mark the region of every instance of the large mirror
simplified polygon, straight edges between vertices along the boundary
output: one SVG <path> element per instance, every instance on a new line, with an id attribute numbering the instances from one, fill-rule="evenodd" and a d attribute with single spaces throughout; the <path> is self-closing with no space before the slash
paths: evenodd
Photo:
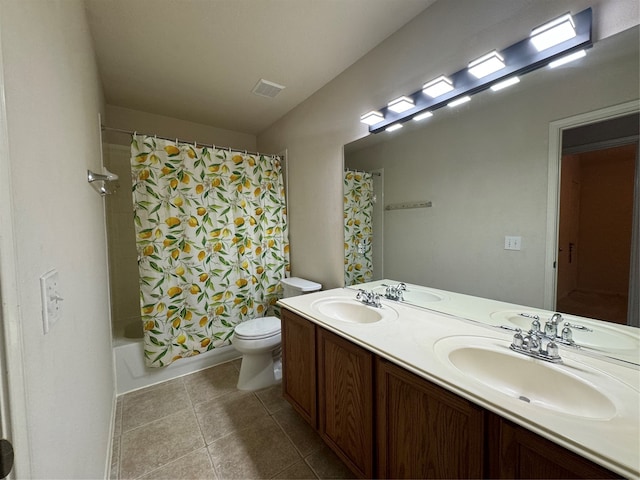
<path id="1" fill-rule="evenodd" d="M 596 43 L 582 59 L 555 69 L 543 68 L 522 76 L 519 84 L 499 92 L 486 91 L 473 96 L 471 102 L 458 107 L 438 109 L 431 118 L 418 122 L 407 122 L 402 130 L 371 135 L 344 146 L 345 172 L 345 193 L 362 203 L 363 197 L 351 177 L 372 184 L 371 211 L 357 220 L 359 231 L 345 224 L 345 285 L 385 278 L 522 305 L 556 310 L 567 293 L 560 290 L 580 290 L 576 282 L 579 262 L 593 256 L 600 272 L 590 276 L 600 281 L 614 269 L 621 270 L 625 282 L 610 282 L 603 286 L 594 281 L 585 283 L 594 295 L 607 294 L 624 312 L 611 319 L 603 312 L 582 315 L 627 324 L 628 285 L 634 269 L 630 269 L 633 236 L 633 204 L 637 210 L 639 192 L 632 190 L 637 177 L 638 112 L 624 114 L 631 123 L 616 124 L 604 138 L 597 127 L 564 132 L 566 148 L 563 155 L 575 156 L 587 151 L 628 146 L 632 169 L 613 177 L 599 170 L 583 181 L 564 172 L 564 179 L 573 178 L 559 193 L 549 196 L 552 175 L 560 185 L 559 174 L 550 170 L 550 127 L 554 122 L 592 112 L 603 112 L 620 105 L 635 105 L 639 97 L 639 30 L 637 26 Z M 609 191 L 618 191 L 620 175 L 630 187 L 627 226 L 621 227 L 602 223 L 589 226 L 602 238 L 612 229 L 623 229 L 629 245 L 623 255 L 618 244 L 585 244 L 560 233 L 556 267 L 575 271 L 572 280 L 557 280 L 557 305 L 545 305 L 548 229 L 563 213 L 570 223 L 581 215 L 577 209 L 571 210 L 571 190 L 586 189 L 588 183 L 599 185 L 608 184 Z M 600 206 L 596 218 L 605 219 L 619 216 L 621 207 L 607 203 L 596 193 L 591 200 Z M 565 200 L 564 206 L 549 205 L 556 196 Z M 612 163 L 618 153 L 607 152 L 604 156 Z M 602 296 L 595 299 L 596 305 L 605 302 Z M 557 160 L 563 166 L 572 162 Z M 354 243 L 355 234 L 361 239 Z"/>

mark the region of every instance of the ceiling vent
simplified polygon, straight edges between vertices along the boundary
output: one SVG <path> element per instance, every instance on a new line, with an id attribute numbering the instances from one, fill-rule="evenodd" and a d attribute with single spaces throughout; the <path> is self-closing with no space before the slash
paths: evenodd
<path id="1" fill-rule="evenodd" d="M 262 79 L 255 85 L 252 91 L 254 94 L 270 98 L 273 98 L 279 94 L 285 87 L 276 83 L 272 82 Z"/>

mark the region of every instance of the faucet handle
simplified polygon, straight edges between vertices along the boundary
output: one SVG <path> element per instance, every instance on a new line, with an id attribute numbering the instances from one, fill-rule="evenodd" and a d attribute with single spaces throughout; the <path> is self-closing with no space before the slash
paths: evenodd
<path id="1" fill-rule="evenodd" d="M 540 322 L 538 318 L 534 318 L 534 319 L 531 324 L 531 333 L 534 333 L 541 332 L 541 326 Z"/>
<path id="2" fill-rule="evenodd" d="M 560 358 L 559 353 L 559 349 L 557 345 L 554 341 L 552 341 L 548 343 L 546 351 L 547 355 L 553 359 L 557 359 Z"/>
<path id="3" fill-rule="evenodd" d="M 565 322 L 564 325 L 567 328 L 572 328 L 588 332 L 593 332 L 593 330 L 589 328 L 582 325 L 576 324 L 572 324 L 568 322 Z"/>
<path id="4" fill-rule="evenodd" d="M 522 330 L 518 328 L 517 327 L 515 335 L 513 336 L 512 347 L 518 348 L 522 348 L 523 347 L 524 339 L 522 335 Z"/>
<path id="5" fill-rule="evenodd" d="M 573 334 L 571 329 L 571 325 L 567 322 L 568 323 L 565 323 L 563 328 L 561 332 L 561 337 L 564 342 L 569 343 L 573 343 Z"/>

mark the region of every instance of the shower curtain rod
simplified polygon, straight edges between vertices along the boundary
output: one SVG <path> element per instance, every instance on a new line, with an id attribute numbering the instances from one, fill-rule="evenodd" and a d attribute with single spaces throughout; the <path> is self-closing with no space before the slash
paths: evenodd
<path id="1" fill-rule="evenodd" d="M 219 146 L 191 141 L 187 141 L 177 138 L 171 138 L 134 131 L 101 125 L 101 130 L 112 131 L 118 133 L 122 133 L 131 135 L 138 134 L 170 141 L 174 141 L 178 143 L 211 148 L 215 149 L 226 150 L 230 152 L 235 152 L 259 156 L 263 156 L 276 157 L 280 158 L 282 156 L 275 154 L 269 154 L 244 150 L 223 146 Z"/>
<path id="2" fill-rule="evenodd" d="M 350 171 L 362 173 L 368 173 L 372 175 L 379 176 L 381 176 L 381 173 L 376 171 L 369 172 L 367 171 L 351 168 L 346 168 L 347 171 Z"/>

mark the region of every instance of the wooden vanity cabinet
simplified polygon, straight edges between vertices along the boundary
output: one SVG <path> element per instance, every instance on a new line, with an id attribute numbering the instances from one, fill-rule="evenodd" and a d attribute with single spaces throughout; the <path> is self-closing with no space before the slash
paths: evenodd
<path id="1" fill-rule="evenodd" d="M 322 328 L 317 328 L 318 380 L 319 431 L 324 440 L 358 477 L 373 478 L 374 474 L 373 393 L 373 354 L 349 341 Z"/>
<path id="2" fill-rule="evenodd" d="M 489 429 L 489 436 L 488 441 L 492 446 L 489 459 L 488 478 L 529 479 L 603 479 L 620 478 L 620 476 L 571 451 L 497 415 L 490 413 L 488 417 Z"/>
<path id="3" fill-rule="evenodd" d="M 612 472 L 562 447 L 396 365 L 286 309 L 282 310 L 283 395 L 355 474 L 363 478 L 533 478 L 540 479 L 563 478 L 620 478 Z"/>
<path id="4" fill-rule="evenodd" d="M 485 411 L 474 404 L 383 359 L 377 358 L 377 428 L 378 478 L 484 478 L 485 426 Z"/>
<path id="5" fill-rule="evenodd" d="M 314 429 L 318 429 L 317 412 L 317 399 L 316 388 L 317 384 L 316 365 L 316 325 L 309 321 L 285 309 L 281 309 L 281 323 L 283 376 L 282 378 L 283 396 L 293 407 Z"/>

